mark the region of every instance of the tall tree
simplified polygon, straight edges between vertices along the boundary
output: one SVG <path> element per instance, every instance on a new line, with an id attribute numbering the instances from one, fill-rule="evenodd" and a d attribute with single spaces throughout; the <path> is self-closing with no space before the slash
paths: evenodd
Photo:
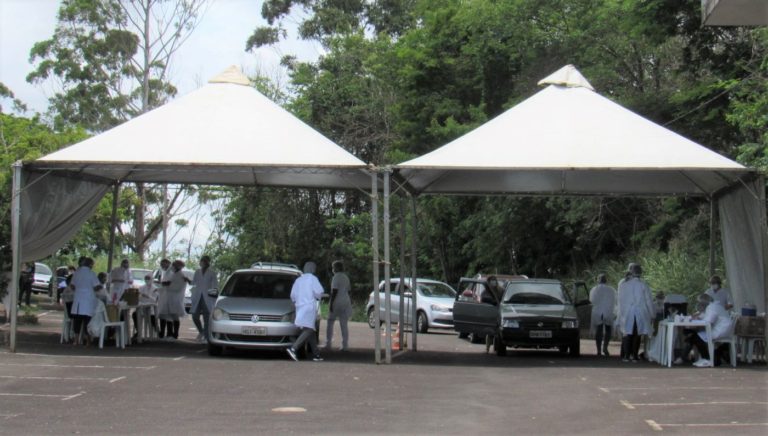
<path id="1" fill-rule="evenodd" d="M 26 77 L 32 84 L 54 79 L 60 88 L 50 100 L 56 126 L 77 124 L 95 132 L 103 131 L 160 105 L 176 94 L 176 89 L 168 80 L 168 71 L 175 53 L 193 31 L 207 5 L 207 0 L 64 0 L 58 12 L 58 23 L 51 38 L 34 44 L 29 58 L 37 64 L 35 70 Z M 168 213 L 160 208 L 148 208 L 147 203 L 159 197 L 142 183 L 137 183 L 131 205 L 133 218 L 132 227 L 133 240 L 130 246 L 142 259 L 148 245 L 162 228 L 155 225 L 157 217 L 147 217 L 148 211 L 153 209 Z"/>

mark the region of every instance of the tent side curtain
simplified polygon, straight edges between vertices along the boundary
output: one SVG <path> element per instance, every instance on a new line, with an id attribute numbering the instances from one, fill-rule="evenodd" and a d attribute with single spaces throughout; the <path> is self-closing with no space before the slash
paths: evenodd
<path id="1" fill-rule="evenodd" d="M 739 311 L 746 303 L 755 304 L 758 313 L 764 312 L 766 303 L 766 247 L 768 236 L 765 231 L 766 212 L 765 208 L 764 179 L 760 177 L 718 198 L 718 205 L 728 286 L 731 290 L 735 308 Z"/>
<path id="2" fill-rule="evenodd" d="M 51 255 L 73 237 L 87 219 L 94 213 L 99 202 L 110 189 L 110 185 L 77 179 L 57 176 L 49 173 L 30 172 L 25 170 L 22 175 L 21 210 L 21 231 L 22 261 L 31 261 L 41 259 Z"/>

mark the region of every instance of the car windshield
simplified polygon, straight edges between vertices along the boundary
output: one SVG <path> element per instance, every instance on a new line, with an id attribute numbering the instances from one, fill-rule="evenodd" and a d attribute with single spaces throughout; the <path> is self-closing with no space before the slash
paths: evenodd
<path id="1" fill-rule="evenodd" d="M 256 272 L 234 274 L 230 277 L 220 295 L 230 297 L 262 298 L 275 299 L 289 299 L 292 286 L 297 277 L 296 275 Z"/>
<path id="2" fill-rule="evenodd" d="M 146 275 L 151 275 L 151 271 L 146 269 L 131 269 L 132 278 L 135 280 L 141 280 L 143 281 Z"/>
<path id="3" fill-rule="evenodd" d="M 420 294 L 426 297 L 447 298 L 454 299 L 456 295 L 455 291 L 447 285 L 442 283 L 418 283 L 417 281 L 420 293 Z"/>
<path id="4" fill-rule="evenodd" d="M 41 263 L 37 263 L 36 265 L 35 263 L 35 273 L 39 274 L 48 275 L 52 275 L 52 272 L 50 268 L 46 265 Z"/>
<path id="5" fill-rule="evenodd" d="M 517 282 L 510 282 L 507 286 L 504 295 L 503 302 L 507 304 L 531 304 L 536 305 L 559 304 L 564 304 L 569 301 L 567 295 L 560 283 Z"/>

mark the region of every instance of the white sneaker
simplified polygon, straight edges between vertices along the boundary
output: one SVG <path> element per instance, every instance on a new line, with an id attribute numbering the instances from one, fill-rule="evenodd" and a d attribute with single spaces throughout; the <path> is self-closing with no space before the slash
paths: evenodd
<path id="1" fill-rule="evenodd" d="M 197 341 L 198 343 L 202 344 L 206 344 L 208 342 L 206 337 L 202 335 L 199 335 Z"/>
<path id="2" fill-rule="evenodd" d="M 705 359 L 700 359 L 695 362 L 692 364 L 696 367 L 707 367 L 711 366 L 711 362 L 709 360 Z"/>
<path id="3" fill-rule="evenodd" d="M 287 353 L 291 359 L 297 362 L 299 361 L 298 357 L 293 349 L 289 347 L 286 350 Z"/>
<path id="4" fill-rule="evenodd" d="M 196 342 L 200 343 L 201 339 L 203 339 L 203 337 L 202 333 L 199 333 L 196 338 L 195 341 Z"/>
<path id="5" fill-rule="evenodd" d="M 680 365 L 684 363 L 683 359 L 681 357 L 677 357 L 673 362 L 674 365 Z"/>

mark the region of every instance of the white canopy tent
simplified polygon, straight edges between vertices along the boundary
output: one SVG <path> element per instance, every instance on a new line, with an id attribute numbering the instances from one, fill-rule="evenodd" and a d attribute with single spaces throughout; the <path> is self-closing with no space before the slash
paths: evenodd
<path id="1" fill-rule="evenodd" d="M 757 173 L 644 118 L 597 94 L 577 70 L 570 64 L 538 83 L 549 86 L 485 124 L 434 151 L 396 166 L 397 176 L 413 194 L 472 194 L 503 193 L 521 195 L 672 196 L 703 196 L 722 205 L 719 210 L 728 281 L 738 308 L 748 302 L 755 304 L 760 312 L 765 311 L 768 277 L 766 262 L 768 246 L 763 178 Z"/>
<path id="2" fill-rule="evenodd" d="M 12 245 L 14 250 L 13 277 L 19 277 L 20 261 L 43 258 L 53 253 L 74 235 L 109 190 L 124 182 L 138 182 L 349 189 L 368 190 L 377 175 L 368 165 L 337 145 L 258 92 L 236 67 L 231 67 L 199 89 L 103 133 L 29 163 L 14 165 Z M 17 280 L 11 280 L 11 349 L 15 350 Z"/>

